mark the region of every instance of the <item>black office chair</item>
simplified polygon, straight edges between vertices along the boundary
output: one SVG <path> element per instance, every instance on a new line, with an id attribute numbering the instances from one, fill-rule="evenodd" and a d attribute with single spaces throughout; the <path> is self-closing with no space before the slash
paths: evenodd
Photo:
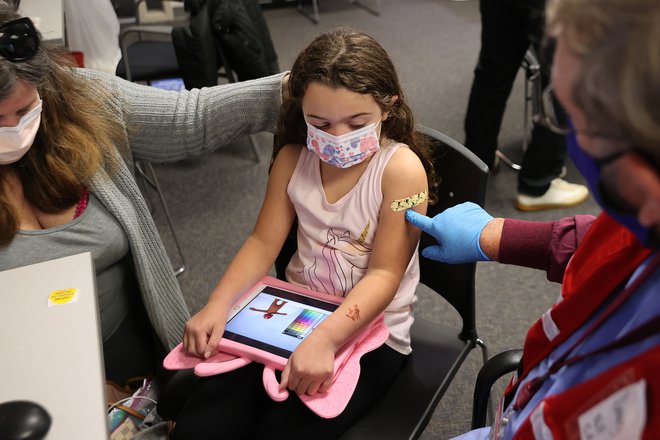
<path id="1" fill-rule="evenodd" d="M 122 57 L 117 66 L 116 75 L 134 82 L 144 82 L 149 83 L 154 80 L 180 78 L 180 73 L 175 51 L 171 41 L 149 38 L 156 36 L 162 38 L 171 35 L 172 27 L 165 25 L 134 25 L 123 30 L 120 35 L 120 46 Z"/>
<path id="2" fill-rule="evenodd" d="M 478 374 L 475 384 L 475 388 L 473 397 L 472 430 L 486 426 L 486 420 L 488 412 L 491 389 L 495 382 L 506 374 L 514 371 L 519 367 L 522 357 L 522 349 L 514 349 L 499 353 L 491 358 L 483 365 Z"/>
<path id="3" fill-rule="evenodd" d="M 346 440 L 391 439 L 415 439 L 420 436 L 457 371 L 471 350 L 477 346 L 481 346 L 484 362 L 488 357 L 486 346 L 477 336 L 475 309 L 475 277 L 476 263 L 449 265 L 420 257 L 420 281 L 448 301 L 458 312 L 462 320 L 462 328 L 455 328 L 416 317 L 412 330 L 412 352 L 402 370 L 382 398 L 340 438 Z M 433 216 L 452 206 L 469 200 L 483 206 L 485 201 L 488 167 L 471 152 L 450 137 L 429 128 L 421 127 L 420 131 L 432 142 L 436 168 L 441 181 L 438 188 L 439 203 L 429 206 L 428 215 Z M 275 264 L 277 276 L 284 280 L 284 270 L 296 248 L 295 231 L 294 226 Z M 422 233 L 420 249 L 436 243 L 433 237 Z"/>
<path id="4" fill-rule="evenodd" d="M 132 15 L 135 23 L 122 28 L 119 38 L 120 48 L 122 57 L 116 68 L 116 75 L 131 81 L 149 83 L 154 80 L 180 78 L 180 71 L 171 37 L 173 26 L 176 21 L 171 5 L 177 3 L 169 0 L 159 0 L 155 6 L 149 0 L 133 0 L 130 5 L 117 3 L 114 8 L 118 14 L 128 14 L 125 10 L 132 6 Z M 150 13 L 154 7 L 155 14 Z"/>

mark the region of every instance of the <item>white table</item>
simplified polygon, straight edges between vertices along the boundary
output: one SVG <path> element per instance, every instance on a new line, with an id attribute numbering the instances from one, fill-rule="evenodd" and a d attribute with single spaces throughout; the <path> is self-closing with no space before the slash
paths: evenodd
<path id="1" fill-rule="evenodd" d="M 15 400 L 29 400 L 41 404 L 53 419 L 47 440 L 71 439 L 95 440 L 108 438 L 105 395 L 105 384 L 94 270 L 90 252 L 0 272 L 0 394 L 0 402 Z"/>
<path id="2" fill-rule="evenodd" d="M 27 16 L 31 18 L 40 32 L 45 40 L 52 41 L 63 45 L 65 43 L 64 18 L 62 0 L 21 0 L 19 7 L 19 13 L 23 16 Z"/>

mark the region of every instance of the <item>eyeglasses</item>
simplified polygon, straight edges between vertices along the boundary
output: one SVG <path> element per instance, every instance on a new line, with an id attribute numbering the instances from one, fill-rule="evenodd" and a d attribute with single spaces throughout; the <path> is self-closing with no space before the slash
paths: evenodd
<path id="1" fill-rule="evenodd" d="M 35 55 L 39 48 L 40 42 L 38 33 L 31 20 L 27 17 L 23 17 L 6 23 L 0 27 L 0 56 L 1 56 L 13 62 L 26 60 Z"/>
<path id="2" fill-rule="evenodd" d="M 561 109 L 557 99 L 554 94 L 552 84 L 543 89 L 541 87 L 540 78 L 533 84 L 532 95 L 532 119 L 535 124 L 543 126 L 555 133 L 560 135 L 577 134 L 593 137 L 625 142 L 626 138 L 614 132 L 610 132 L 597 130 L 577 130 L 570 125 L 569 118 L 562 113 L 560 119 L 557 109 Z"/>
<path id="3" fill-rule="evenodd" d="M 556 110 L 558 104 L 551 85 L 544 89 L 539 93 L 540 84 L 535 84 L 536 90 L 533 89 L 532 118 L 535 123 L 543 126 L 555 133 L 563 135 L 572 134 L 580 134 L 600 139 L 594 142 L 600 145 L 600 149 L 604 154 L 598 158 L 592 156 L 598 167 L 602 168 L 628 154 L 635 153 L 657 169 L 660 170 L 660 162 L 650 154 L 642 149 L 630 145 L 626 137 L 614 133 L 610 133 L 594 130 L 577 130 L 570 125 L 568 118 L 558 118 Z"/>

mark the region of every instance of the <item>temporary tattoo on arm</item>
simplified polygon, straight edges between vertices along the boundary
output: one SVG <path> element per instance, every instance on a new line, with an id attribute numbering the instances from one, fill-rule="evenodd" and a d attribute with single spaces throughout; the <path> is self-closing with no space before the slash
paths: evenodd
<path id="1" fill-rule="evenodd" d="M 353 321 L 356 321 L 360 319 L 360 311 L 357 305 L 357 304 L 354 305 L 349 307 L 348 311 L 346 312 L 345 316 L 349 318 Z"/>
<path id="2" fill-rule="evenodd" d="M 408 209 L 418 205 L 427 200 L 427 190 L 424 191 L 406 198 L 393 201 L 390 206 L 392 210 L 396 212 Z"/>

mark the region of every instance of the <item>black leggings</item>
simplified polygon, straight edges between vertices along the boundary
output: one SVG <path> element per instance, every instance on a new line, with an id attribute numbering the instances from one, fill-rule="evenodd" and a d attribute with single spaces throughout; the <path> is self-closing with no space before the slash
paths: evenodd
<path id="1" fill-rule="evenodd" d="M 342 414 L 332 419 L 324 419 L 311 412 L 292 391 L 288 399 L 279 403 L 272 401 L 265 392 L 262 382 L 263 365 L 254 363 L 229 373 L 202 379 L 193 379 L 185 386 L 179 385 L 177 392 L 166 387 L 161 396 L 158 408 L 159 414 L 166 419 L 177 421 L 172 440 L 239 439 L 290 439 L 297 435 L 310 435 L 316 439 L 335 439 L 378 399 L 402 367 L 407 357 L 386 346 L 365 354 L 361 360 L 361 376 L 351 400 Z"/>
<path id="2" fill-rule="evenodd" d="M 492 169 L 498 144 L 498 138 L 507 102 L 517 75 L 530 44 L 534 44 L 541 63 L 541 87 L 549 85 L 551 64 L 541 51 L 538 40 L 543 36 L 542 1 L 520 0 L 480 0 L 480 8 L 482 28 L 480 53 L 470 94 L 465 121 L 465 146 L 473 152 Z M 540 125 L 534 125 L 530 143 L 523 157 L 518 179 L 518 192 L 535 197 L 543 195 L 548 189 L 552 180 L 559 176 L 566 159 L 566 146 L 563 137 Z M 561 121 L 564 117 L 564 111 L 555 102 L 555 110 Z"/>

